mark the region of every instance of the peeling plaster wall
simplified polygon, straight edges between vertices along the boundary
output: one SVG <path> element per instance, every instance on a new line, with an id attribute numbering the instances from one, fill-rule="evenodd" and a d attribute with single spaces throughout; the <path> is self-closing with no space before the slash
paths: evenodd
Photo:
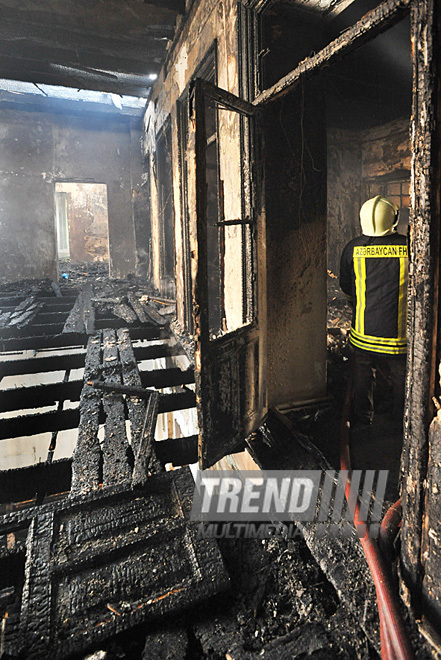
<path id="1" fill-rule="evenodd" d="M 0 281 L 6 282 L 26 278 L 57 278 L 57 267 L 54 210 L 54 182 L 70 180 L 107 183 L 109 224 L 111 274 L 116 277 L 125 276 L 136 269 L 135 238 L 132 199 L 131 163 L 135 159 L 131 149 L 130 119 L 56 114 L 3 109 L 0 118 Z"/>

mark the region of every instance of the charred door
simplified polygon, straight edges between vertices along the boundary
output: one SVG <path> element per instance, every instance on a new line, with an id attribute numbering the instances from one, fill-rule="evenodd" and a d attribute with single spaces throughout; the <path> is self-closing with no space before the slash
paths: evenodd
<path id="1" fill-rule="evenodd" d="M 198 79 L 193 84 L 190 100 L 189 155 L 189 205 L 191 225 L 193 300 L 197 400 L 199 428 L 199 463 L 202 468 L 208 468 L 225 455 L 239 449 L 246 437 L 259 426 L 265 408 L 265 394 L 263 384 L 263 345 L 257 310 L 257 264 L 263 261 L 257 253 L 257 235 L 261 217 L 256 208 L 256 173 L 252 171 L 252 162 L 255 107 L 206 81 Z M 258 240 L 262 250 L 265 240 Z"/>

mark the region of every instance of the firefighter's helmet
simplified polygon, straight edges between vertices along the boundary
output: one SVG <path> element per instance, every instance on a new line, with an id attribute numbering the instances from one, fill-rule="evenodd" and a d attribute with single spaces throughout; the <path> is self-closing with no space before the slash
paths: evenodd
<path id="1" fill-rule="evenodd" d="M 360 221 L 363 234 L 367 236 L 376 236 L 380 237 L 393 233 L 396 229 L 398 223 L 399 209 L 397 205 L 385 198 L 378 195 L 366 201 L 362 206 L 360 210 Z"/>

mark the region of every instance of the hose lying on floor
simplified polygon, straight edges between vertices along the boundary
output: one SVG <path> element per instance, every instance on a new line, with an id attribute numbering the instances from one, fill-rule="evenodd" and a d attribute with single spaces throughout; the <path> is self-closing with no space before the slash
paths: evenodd
<path id="1" fill-rule="evenodd" d="M 368 532 L 368 526 L 364 524 L 365 530 L 364 534 L 360 539 L 374 582 L 376 590 L 380 623 L 381 654 L 382 660 L 413 660 L 414 654 L 400 609 L 398 597 L 393 587 L 391 573 L 376 540 L 369 537 Z M 351 503 L 349 499 L 351 466 L 349 441 L 350 425 L 349 421 L 352 393 L 353 367 L 351 366 L 350 376 L 348 381 L 342 418 L 341 439 L 341 451 L 340 456 L 341 470 L 347 470 L 349 474 L 346 484 L 345 493 L 353 518 L 356 530 L 365 522 L 359 519 L 360 509 L 359 502 Z M 390 548 L 390 538 L 398 523 L 397 518 L 402 505 L 398 500 L 386 514 L 380 527 L 380 536 L 382 547 Z"/>

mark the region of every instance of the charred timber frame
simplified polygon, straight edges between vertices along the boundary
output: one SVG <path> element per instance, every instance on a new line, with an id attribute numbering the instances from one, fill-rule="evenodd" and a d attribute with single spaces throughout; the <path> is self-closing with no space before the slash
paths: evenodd
<path id="1" fill-rule="evenodd" d="M 293 90 L 296 86 L 323 67 L 328 66 L 340 58 L 361 46 L 365 43 L 403 18 L 411 5 L 413 0 L 386 0 L 375 9 L 368 13 L 339 37 L 332 41 L 328 45 L 313 56 L 305 59 L 293 70 L 269 88 L 261 92 L 253 101 L 253 105 L 260 106 L 277 99 Z"/>
<path id="2" fill-rule="evenodd" d="M 428 439 L 428 429 L 433 413 L 432 395 L 439 394 L 437 370 L 440 358 L 439 325 L 440 194 L 440 93 L 439 78 L 441 70 L 439 48 L 435 48 L 440 36 L 440 7 L 434 0 L 422 0 L 412 4 L 413 82 L 413 99 L 411 132 L 412 148 L 411 194 L 412 198 L 408 314 L 408 347 L 407 392 L 402 463 L 403 478 L 402 487 L 403 519 L 401 556 L 403 577 L 414 599 L 412 603 L 419 616 L 425 608 L 421 600 L 415 598 L 415 594 L 421 594 L 428 539 L 429 494 L 426 484 L 433 472 L 433 455 Z M 439 508 L 437 522 L 439 530 Z"/>

